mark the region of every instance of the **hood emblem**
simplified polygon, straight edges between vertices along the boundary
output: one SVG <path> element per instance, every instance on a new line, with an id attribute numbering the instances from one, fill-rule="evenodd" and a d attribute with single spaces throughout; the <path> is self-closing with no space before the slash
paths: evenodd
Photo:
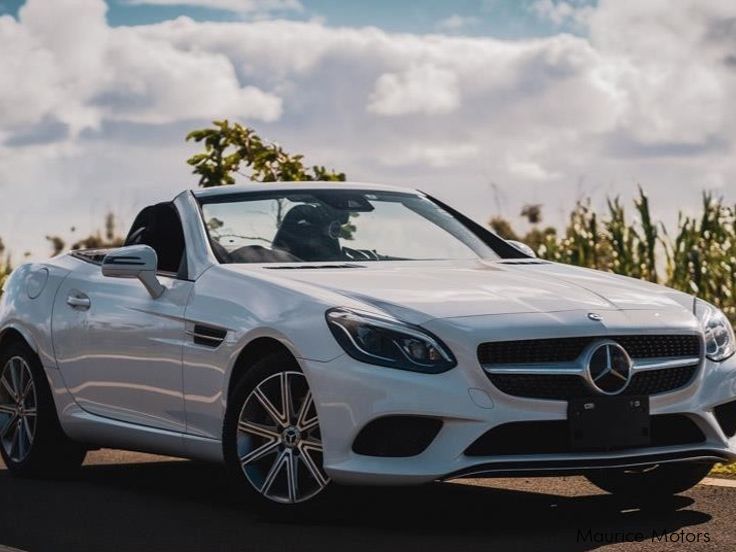
<path id="1" fill-rule="evenodd" d="M 593 321 L 602 321 L 603 317 L 599 314 L 594 312 L 588 313 L 588 318 Z"/>
<path id="2" fill-rule="evenodd" d="M 595 343 L 586 356 L 586 371 L 585 375 L 589 385 L 597 392 L 607 395 L 615 395 L 621 393 L 628 385 L 632 376 L 632 362 L 626 350 L 616 342 L 610 341 Z"/>

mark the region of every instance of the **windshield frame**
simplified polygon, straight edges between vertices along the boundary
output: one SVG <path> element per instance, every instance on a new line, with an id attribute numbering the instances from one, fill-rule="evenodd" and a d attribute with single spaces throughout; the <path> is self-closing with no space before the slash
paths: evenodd
<path id="1" fill-rule="evenodd" d="M 259 263 L 237 263 L 221 259 L 213 245 L 213 240 L 205 218 L 203 207 L 207 205 L 233 203 L 285 197 L 302 194 L 312 194 L 317 197 L 322 194 L 333 192 L 386 195 L 401 197 L 412 197 L 428 200 L 441 210 L 445 212 L 477 238 L 489 249 L 489 256 L 483 256 L 448 230 L 429 220 L 473 251 L 479 260 L 492 261 L 511 259 L 526 259 L 528 256 L 502 238 L 442 202 L 423 192 L 410 190 L 400 191 L 365 188 L 341 188 L 337 186 L 333 188 L 311 188 L 306 186 L 301 188 L 244 191 L 240 190 L 229 193 L 219 193 L 214 195 L 202 196 L 193 195 L 198 208 L 201 225 L 213 255 L 219 264 L 268 265 L 344 264 L 344 261 L 294 261 Z M 399 261 L 366 261 L 367 264 Z M 423 262 L 420 260 L 406 260 L 405 262 Z M 361 261 L 349 261 L 355 264 L 362 264 Z M 452 259 L 441 260 L 446 263 Z"/>

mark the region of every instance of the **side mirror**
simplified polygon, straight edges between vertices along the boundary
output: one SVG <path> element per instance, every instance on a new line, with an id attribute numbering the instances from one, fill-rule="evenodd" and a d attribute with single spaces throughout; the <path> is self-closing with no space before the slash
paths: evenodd
<path id="1" fill-rule="evenodd" d="M 535 259 L 537 256 L 535 252 L 531 247 L 524 243 L 514 240 L 507 240 L 507 242 L 526 255 Z"/>
<path id="2" fill-rule="evenodd" d="M 107 277 L 122 278 L 138 278 L 154 299 L 161 296 L 166 289 L 158 280 L 156 273 L 158 262 L 157 255 L 154 249 L 146 245 L 133 245 L 116 249 L 107 254 L 102 261 L 102 274 Z"/>

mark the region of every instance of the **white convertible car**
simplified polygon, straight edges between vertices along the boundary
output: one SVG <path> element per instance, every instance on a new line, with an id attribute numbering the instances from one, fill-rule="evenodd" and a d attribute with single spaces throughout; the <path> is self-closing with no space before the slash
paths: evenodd
<path id="1" fill-rule="evenodd" d="M 406 189 L 362 184 L 273 183 L 182 192 L 172 202 L 147 206 L 135 220 L 123 248 L 75 251 L 44 262 L 24 264 L 12 273 L 0 304 L 0 450 L 9 469 L 19 475 L 43 476 L 80 466 L 87 450 L 105 446 L 226 463 L 243 485 L 243 494 L 278 511 L 311 504 L 336 484 L 412 484 L 456 478 L 545 474 L 583 474 L 606 491 L 628 495 L 669 495 L 694 486 L 715 463 L 736 460 L 736 345 L 731 325 L 718 309 L 691 296 L 645 282 L 535 259 L 523 245 L 507 242 L 430 196 Z"/>

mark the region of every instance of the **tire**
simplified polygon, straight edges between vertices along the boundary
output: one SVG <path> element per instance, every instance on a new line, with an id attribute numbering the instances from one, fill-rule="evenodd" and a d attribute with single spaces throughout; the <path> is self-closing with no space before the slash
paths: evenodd
<path id="1" fill-rule="evenodd" d="M 37 355 L 24 342 L 14 341 L 0 352 L 0 453 L 9 471 L 14 475 L 25 477 L 53 477 L 66 476 L 80 467 L 86 455 L 86 449 L 68 439 L 60 426 L 48 381 Z"/>
<path id="2" fill-rule="evenodd" d="M 288 353 L 271 353 L 254 364 L 237 384 L 228 401 L 223 431 L 223 451 L 228 468 L 240 484 L 246 499 L 264 513 L 280 516 L 300 515 L 324 501 L 333 487 L 323 469 L 322 443 L 318 418 L 307 380 L 294 359 Z M 286 405 L 291 404 L 287 413 L 283 407 L 284 389 L 288 390 Z"/>
<path id="3" fill-rule="evenodd" d="M 609 470 L 603 470 L 589 473 L 586 476 L 589 481 L 601 489 L 615 495 L 630 498 L 644 500 L 652 500 L 663 499 L 688 490 L 698 484 L 712 470 L 713 464 L 703 463 L 669 463 L 644 468 Z"/>

